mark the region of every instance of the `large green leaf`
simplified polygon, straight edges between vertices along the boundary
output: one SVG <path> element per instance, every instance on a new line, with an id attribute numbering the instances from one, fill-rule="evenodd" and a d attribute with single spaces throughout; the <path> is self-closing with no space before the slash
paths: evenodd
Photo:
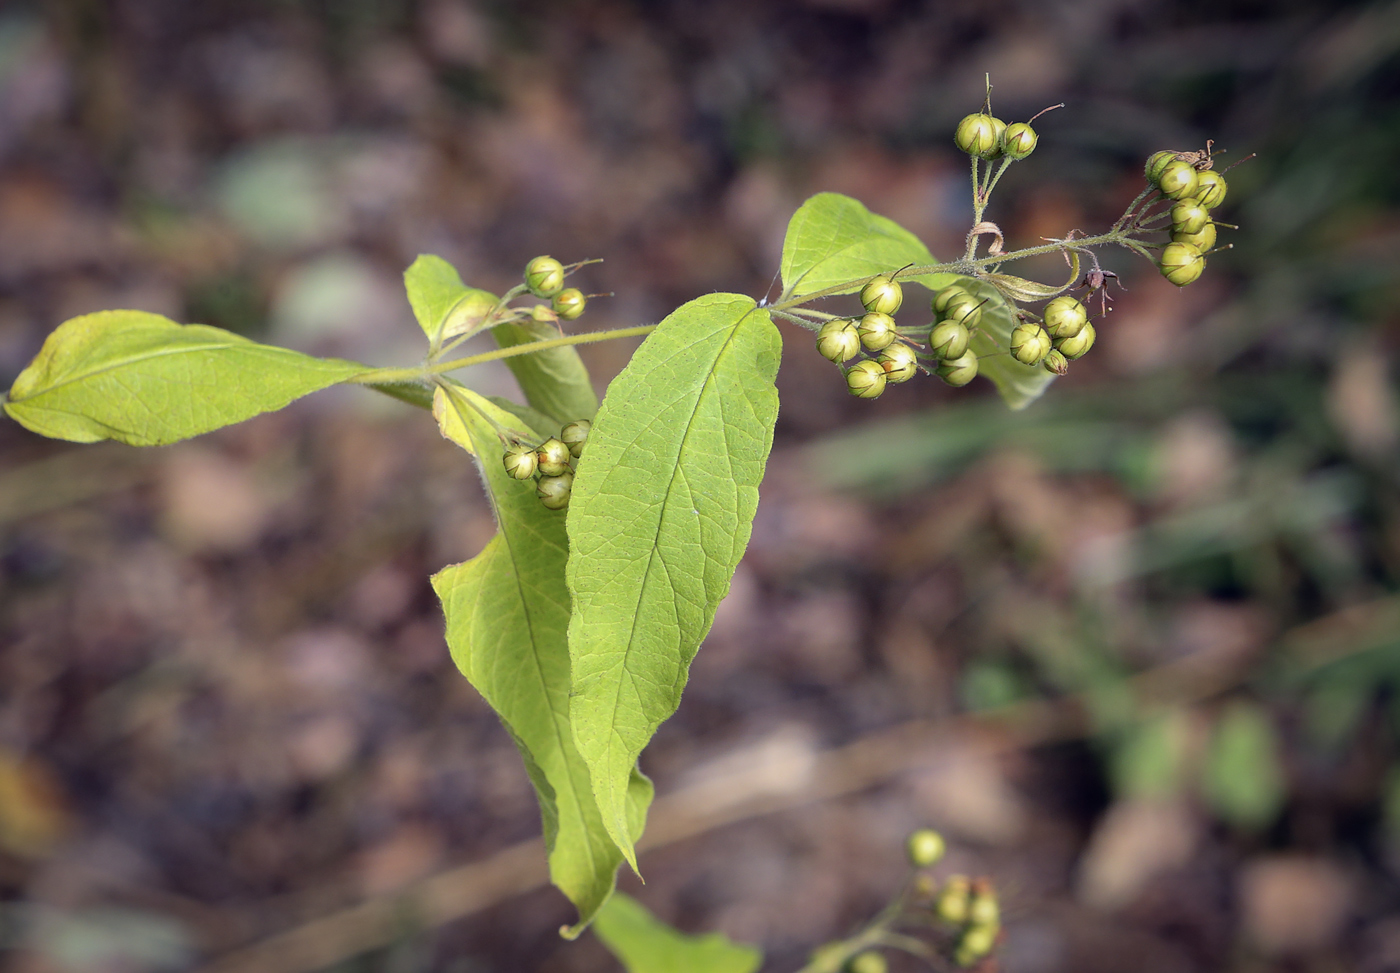
<path id="1" fill-rule="evenodd" d="M 959 280 L 959 284 L 984 301 L 979 329 L 973 334 L 970 346 L 979 357 L 979 375 L 991 380 L 1006 403 L 1013 411 L 1024 408 L 1040 396 L 1054 379 L 1054 375 L 1041 366 L 1026 366 L 1009 355 L 1010 335 L 1018 322 L 1009 306 L 996 288 L 986 282 L 964 278 Z"/>
<path id="2" fill-rule="evenodd" d="M 598 915 L 594 929 L 597 935 L 630 973 L 754 973 L 763 962 L 762 952 L 755 947 L 734 943 L 718 932 L 689 937 L 655 918 L 638 902 L 625 894 L 617 893 Z"/>
<path id="3" fill-rule="evenodd" d="M 540 802 L 552 881 L 578 906 L 580 921 L 567 935 L 579 933 L 611 894 L 622 855 L 603 825 L 590 785 L 589 770 L 575 747 L 569 720 L 570 664 L 566 639 L 570 601 L 564 579 L 567 545 L 563 514 L 541 506 L 532 482 L 510 479 L 500 461 L 500 442 L 492 422 L 534 441 L 547 437 L 549 431 L 530 429 L 509 413 L 467 389 L 454 385 L 436 392 L 433 410 L 445 435 L 477 456 L 497 514 L 499 532 L 474 559 L 439 571 L 431 580 L 445 610 L 449 648 L 461 671 L 498 714 L 520 749 Z M 629 837 L 640 837 L 652 792 L 650 782 L 633 768 L 625 783 L 624 812 Z"/>
<path id="4" fill-rule="evenodd" d="M 576 742 L 592 773 L 593 787 L 609 831 L 635 865 L 624 812 L 628 774 L 658 725 L 675 711 L 693 658 L 747 544 L 777 412 L 777 394 L 773 384 L 780 354 L 780 337 L 767 312 L 743 295 L 713 294 L 687 303 L 661 322 L 610 387 L 580 463 L 568 518 L 571 552 L 567 575 L 575 609 L 568 632 L 573 669 L 572 717 Z"/>
<path id="5" fill-rule="evenodd" d="M 263 345 L 224 330 L 202 325 L 182 325 L 156 314 L 138 311 L 106 311 L 70 319 L 50 334 L 33 362 L 16 378 L 4 407 L 8 414 L 30 430 L 49 437 L 87 443 L 111 438 L 133 445 L 164 445 L 239 422 L 258 414 L 282 408 L 295 399 L 367 371 L 365 366 L 349 361 L 315 358 L 282 348 Z"/>
<path id="6" fill-rule="evenodd" d="M 508 358 L 506 362 L 520 385 L 530 406 L 555 419 L 560 425 L 579 419 L 592 419 L 598 408 L 598 399 L 587 370 L 574 347 L 565 346 Z M 559 337 L 559 331 L 550 324 L 532 321 L 523 321 L 499 325 L 491 330 L 501 348 Z"/>
<path id="7" fill-rule="evenodd" d="M 853 280 L 895 270 L 909 264 L 926 265 L 937 263 L 927 247 L 914 235 L 888 218 L 872 213 L 856 199 L 836 193 L 824 192 L 809 198 L 790 219 L 784 242 L 781 263 L 781 273 L 784 286 L 783 299 L 813 293 Z M 934 290 L 954 278 L 952 274 L 928 274 L 914 279 Z M 843 289 L 840 293 L 852 293 L 859 285 Z"/>
<path id="8" fill-rule="evenodd" d="M 483 290 L 467 287 L 456 270 L 442 258 L 432 255 L 419 255 L 404 273 L 405 288 L 415 317 L 426 335 L 434 344 L 477 326 L 497 303 L 498 297 Z"/>

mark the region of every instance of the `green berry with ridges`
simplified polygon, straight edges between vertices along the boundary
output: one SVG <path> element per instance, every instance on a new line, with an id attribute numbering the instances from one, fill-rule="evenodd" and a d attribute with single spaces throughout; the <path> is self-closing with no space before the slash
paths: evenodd
<path id="1" fill-rule="evenodd" d="M 563 287 L 565 272 L 562 263 L 549 256 L 536 256 L 525 266 L 524 279 L 527 288 L 535 297 L 550 298 L 556 295 Z"/>
<path id="2" fill-rule="evenodd" d="M 954 142 L 960 150 L 970 155 L 985 159 L 993 159 L 1001 154 L 1001 137 L 1006 127 L 1004 121 L 984 113 L 974 113 L 963 118 L 955 131 Z"/>
<path id="3" fill-rule="evenodd" d="M 571 454 L 575 458 L 580 457 L 591 429 L 591 422 L 587 420 L 577 420 L 567 424 L 562 428 L 559 439 L 566 444 Z"/>
<path id="4" fill-rule="evenodd" d="M 929 868 L 943 858 L 946 851 L 946 843 L 942 835 L 932 829 L 924 828 L 915 831 L 909 835 L 906 844 L 906 851 L 911 865 L 916 868 Z"/>
<path id="5" fill-rule="evenodd" d="M 954 875 L 949 877 L 934 903 L 934 912 L 942 921 L 959 926 L 966 921 L 970 900 L 970 882 L 966 875 Z"/>
<path id="6" fill-rule="evenodd" d="M 561 510 L 567 507 L 570 499 L 574 474 L 567 469 L 558 475 L 547 475 L 540 478 L 537 485 L 537 495 L 544 506 L 552 510 Z"/>
<path id="7" fill-rule="evenodd" d="M 1068 370 L 1068 360 L 1064 354 L 1056 349 L 1052 349 L 1041 363 L 1042 367 L 1047 371 L 1058 376 L 1062 376 L 1066 374 Z"/>
<path id="8" fill-rule="evenodd" d="M 887 379 L 883 366 L 874 360 L 863 360 L 846 371 L 846 380 L 848 391 L 854 396 L 871 399 L 879 397 L 886 387 Z"/>
<path id="9" fill-rule="evenodd" d="M 998 925 L 1000 920 L 999 903 L 989 880 L 981 879 L 973 883 L 968 912 L 968 922 L 973 925 L 992 926 Z"/>
<path id="10" fill-rule="evenodd" d="M 970 336 L 967 328 L 958 321 L 946 320 L 939 323 L 931 332 L 929 338 L 930 347 L 934 355 L 943 361 L 960 358 L 967 352 Z"/>
<path id="11" fill-rule="evenodd" d="M 1203 254 L 1215 247 L 1217 240 L 1216 225 L 1212 222 L 1207 222 L 1197 233 L 1186 233 L 1173 230 L 1171 237 L 1172 242 L 1186 243 L 1194 247 Z"/>
<path id="12" fill-rule="evenodd" d="M 1158 187 L 1165 196 L 1172 199 L 1182 199 L 1194 195 L 1198 182 L 1196 169 L 1189 163 L 1181 160 L 1176 160 L 1169 163 L 1162 171 L 1158 181 Z"/>
<path id="13" fill-rule="evenodd" d="M 857 327 L 860 343 L 866 350 L 872 353 L 882 351 L 895 341 L 897 334 L 895 321 L 889 314 L 877 311 L 870 311 L 861 318 Z"/>
<path id="14" fill-rule="evenodd" d="M 1088 352 L 1093 345 L 1096 338 L 1096 332 L 1093 324 L 1086 324 L 1083 330 L 1073 337 L 1061 339 L 1057 339 L 1053 342 L 1054 350 L 1059 351 L 1067 360 L 1076 360 Z"/>
<path id="15" fill-rule="evenodd" d="M 1015 359 L 1026 365 L 1034 366 L 1040 363 L 1052 348 L 1052 339 L 1042 326 L 1033 322 L 1024 322 L 1012 330 L 1010 341 L 1010 352 Z"/>
<path id="16" fill-rule="evenodd" d="M 1200 231 L 1210 220 L 1209 211 L 1195 198 L 1188 198 L 1177 201 L 1171 208 L 1172 232 L 1195 233 Z"/>
<path id="17" fill-rule="evenodd" d="M 957 322 L 970 330 L 976 327 L 980 322 L 985 302 L 969 294 L 965 299 L 958 299 L 950 302 L 944 310 L 942 316 L 943 320 Z"/>
<path id="18" fill-rule="evenodd" d="M 1043 313 L 1045 328 L 1053 338 L 1067 338 L 1079 333 L 1088 322 L 1088 312 L 1084 305 L 1076 299 L 1068 295 L 1063 295 L 1048 302 Z"/>
<path id="19" fill-rule="evenodd" d="M 995 949 L 996 941 L 1000 931 L 999 924 L 972 924 L 965 929 L 959 941 L 954 958 L 958 964 L 965 967 L 972 966 Z"/>
<path id="20" fill-rule="evenodd" d="M 1210 170 L 1206 170 L 1197 172 L 1197 186 L 1193 197 L 1208 210 L 1218 207 L 1223 201 L 1227 192 L 1227 184 L 1222 174 Z"/>
<path id="21" fill-rule="evenodd" d="M 972 295 L 964 288 L 957 284 L 949 284 L 937 292 L 933 298 L 931 307 L 934 314 L 941 316 L 946 307 L 956 299 L 965 298 L 971 299 Z"/>
<path id="22" fill-rule="evenodd" d="M 1002 147 L 1005 155 L 1014 160 L 1022 160 L 1029 156 L 1034 150 L 1038 141 L 1038 135 L 1027 122 L 1015 122 L 1007 125 L 1002 135 Z"/>
<path id="23" fill-rule="evenodd" d="M 877 356 L 877 361 L 885 371 L 887 382 L 896 384 L 906 382 L 917 374 L 919 369 L 916 352 L 903 342 L 895 342 Z"/>
<path id="24" fill-rule="evenodd" d="M 1159 261 L 1159 268 L 1164 277 L 1179 287 L 1192 283 L 1201 276 L 1206 262 L 1199 250 L 1187 243 L 1173 242 L 1165 246 Z"/>
<path id="25" fill-rule="evenodd" d="M 860 299 L 866 310 L 891 315 L 897 312 L 902 304 L 902 286 L 887 275 L 879 275 L 867 283 L 861 290 Z"/>
<path id="26" fill-rule="evenodd" d="M 535 475 L 538 467 L 538 457 L 535 449 L 529 446 L 518 444 L 507 449 L 503 457 L 503 465 L 510 476 L 519 480 L 529 479 Z"/>
<path id="27" fill-rule="evenodd" d="M 970 350 L 959 358 L 940 362 L 936 369 L 937 374 L 947 384 L 954 387 L 962 387 L 967 385 L 977 376 L 979 367 L 978 356 Z"/>
<path id="28" fill-rule="evenodd" d="M 587 303 L 585 295 L 575 288 L 568 288 L 559 292 L 553 299 L 552 308 L 559 317 L 565 320 L 575 320 L 583 314 Z"/>
<path id="29" fill-rule="evenodd" d="M 539 472 L 547 476 L 556 476 L 561 474 L 569 468 L 569 463 L 572 455 L 568 445 L 557 438 L 550 438 L 540 445 L 537 451 Z"/>
<path id="30" fill-rule="evenodd" d="M 874 951 L 867 950 L 853 957 L 846 966 L 849 973 L 888 973 L 888 964 L 883 955 Z"/>
<path id="31" fill-rule="evenodd" d="M 1144 170 L 1145 177 L 1150 184 L 1156 185 L 1162 173 L 1166 166 L 1177 159 L 1178 153 L 1171 150 L 1163 150 L 1155 153 L 1147 160 Z"/>
<path id="32" fill-rule="evenodd" d="M 836 364 L 842 364 L 859 353 L 862 343 L 858 327 L 854 321 L 847 319 L 834 319 L 823 324 L 817 333 L 816 343 L 819 354 Z"/>

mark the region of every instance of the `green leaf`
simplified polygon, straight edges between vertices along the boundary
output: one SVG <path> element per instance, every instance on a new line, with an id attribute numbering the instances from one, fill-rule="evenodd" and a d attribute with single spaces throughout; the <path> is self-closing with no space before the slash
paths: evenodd
<path id="1" fill-rule="evenodd" d="M 979 357 L 979 374 L 993 382 L 1006 404 L 1013 410 L 1023 409 L 1040 396 L 1054 379 L 1054 375 L 1042 367 L 1024 365 L 1009 354 L 1010 334 L 1018 322 L 1009 306 L 993 285 L 974 279 L 965 278 L 959 283 L 979 299 L 984 301 L 979 328 L 973 333 L 970 346 Z"/>
<path id="2" fill-rule="evenodd" d="M 158 445 L 174 442 L 282 408 L 295 399 L 367 371 L 366 366 L 344 360 L 320 359 L 282 348 L 260 344 L 221 329 L 202 325 L 181 325 L 159 315 L 138 311 L 106 311 L 70 319 L 50 334 L 34 361 L 16 378 L 4 406 L 8 415 L 38 434 L 82 443 L 113 439 L 134 445 Z"/>
<path id="3" fill-rule="evenodd" d="M 1249 703 L 1236 703 L 1222 713 L 1217 722 L 1207 751 L 1202 780 L 1203 792 L 1207 802 L 1220 818 L 1231 824 L 1250 829 L 1262 828 L 1270 823 L 1281 809 L 1285 798 L 1285 784 L 1275 729 L 1268 715 L 1259 706 Z"/>
<path id="4" fill-rule="evenodd" d="M 783 299 L 809 294 L 853 280 L 895 270 L 909 264 L 928 265 L 938 262 L 918 238 L 888 218 L 872 213 L 856 199 L 836 193 L 824 192 L 809 198 L 791 218 L 783 245 L 781 273 L 784 286 Z M 913 278 L 931 289 L 937 289 L 954 279 L 956 275 L 939 273 Z M 852 285 L 838 293 L 852 293 L 860 288 Z"/>
<path id="5" fill-rule="evenodd" d="M 435 346 L 445 339 L 474 329 L 496 305 L 499 299 L 487 291 L 466 287 L 456 270 L 441 257 L 420 254 L 404 273 L 404 281 L 409 301 L 420 327 Z"/>
<path id="6" fill-rule="evenodd" d="M 638 901 L 618 892 L 599 913 L 594 927 L 597 935 L 630 973 L 754 973 L 763 962 L 762 952 L 755 947 L 734 943 L 718 932 L 688 937 L 655 918 Z"/>
<path id="7" fill-rule="evenodd" d="M 782 341 L 767 312 L 740 294 L 713 294 L 687 303 L 662 321 L 610 387 L 579 465 L 567 522 L 571 547 L 567 576 L 575 607 L 568 634 L 573 668 L 572 717 L 576 742 L 592 773 L 593 787 L 609 831 L 636 867 L 623 812 L 627 775 L 658 725 L 675 711 L 693 658 L 747 544 L 777 412 L 776 374 Z"/>
<path id="8" fill-rule="evenodd" d="M 580 419 L 591 419 L 598 410 L 598 399 L 587 370 L 574 347 L 566 346 L 505 359 L 531 406 L 554 419 L 559 426 Z M 506 323 L 495 327 L 492 332 L 499 346 L 503 348 L 525 343 L 559 337 L 559 331 L 550 324 L 532 321 Z"/>
<path id="9" fill-rule="evenodd" d="M 445 436 L 477 456 L 495 508 L 500 530 L 475 559 L 440 570 L 431 580 L 446 614 L 448 643 L 458 668 L 496 711 L 519 748 L 540 802 L 552 881 L 578 906 L 580 920 L 566 935 L 577 936 L 611 894 L 622 855 L 605 828 L 591 789 L 588 768 L 575 747 L 569 720 L 570 663 L 566 638 L 570 601 L 564 578 L 567 547 L 563 513 L 543 508 L 536 496 L 533 482 L 510 479 L 500 462 L 501 444 L 492 422 L 530 441 L 547 437 L 548 430 L 531 429 L 486 399 L 457 385 L 436 392 L 433 411 Z M 651 797 L 651 783 L 633 768 L 625 784 L 624 807 L 627 831 L 632 840 L 640 836 Z"/>

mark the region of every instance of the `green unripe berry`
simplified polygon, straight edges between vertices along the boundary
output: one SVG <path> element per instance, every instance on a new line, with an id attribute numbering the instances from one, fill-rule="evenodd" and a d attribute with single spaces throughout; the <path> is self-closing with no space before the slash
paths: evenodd
<path id="1" fill-rule="evenodd" d="M 867 311 L 877 312 L 889 315 L 896 313 L 902 304 L 902 289 L 899 283 L 884 275 L 879 275 L 867 283 L 860 292 L 860 300 Z"/>
<path id="2" fill-rule="evenodd" d="M 1200 277 L 1204 269 L 1206 262 L 1199 250 L 1187 243 L 1173 242 L 1165 246 L 1159 261 L 1159 268 L 1164 277 L 1179 287 L 1187 285 Z"/>
<path id="3" fill-rule="evenodd" d="M 946 320 L 934 327 L 929 336 L 930 349 L 942 361 L 961 358 L 967 351 L 970 338 L 968 329 L 958 321 Z"/>
<path id="4" fill-rule="evenodd" d="M 1054 340 L 1054 349 L 1064 356 L 1068 361 L 1078 359 L 1088 352 L 1093 345 L 1096 338 L 1096 332 L 1093 324 L 1088 324 L 1074 337 Z"/>
<path id="5" fill-rule="evenodd" d="M 966 921 L 970 902 L 970 883 L 966 875 L 952 875 L 947 881 L 934 903 L 934 911 L 939 918 L 950 924 L 960 925 Z"/>
<path id="6" fill-rule="evenodd" d="M 525 266 L 524 279 L 527 288 L 535 297 L 548 298 L 555 296 L 562 289 L 565 276 L 563 265 L 551 256 L 536 256 Z"/>
<path id="7" fill-rule="evenodd" d="M 537 452 L 539 472 L 547 476 L 558 476 L 568 470 L 571 453 L 569 446 L 558 438 L 550 438 L 539 446 Z"/>
<path id="8" fill-rule="evenodd" d="M 955 953 L 955 959 L 961 966 L 971 966 L 994 950 L 1000 930 L 999 924 L 973 924 L 964 930 Z"/>
<path id="9" fill-rule="evenodd" d="M 552 510 L 561 510 L 568 506 L 574 475 L 571 471 L 567 470 L 559 474 L 542 476 L 537 485 L 537 495 L 544 506 Z"/>
<path id="10" fill-rule="evenodd" d="M 955 131 L 954 143 L 962 152 L 984 159 L 994 159 L 1001 154 L 1001 137 L 1007 126 L 1003 121 L 985 113 L 974 113 L 963 118 Z"/>
<path id="11" fill-rule="evenodd" d="M 1052 348 L 1052 339 L 1042 326 L 1033 322 L 1023 322 L 1012 331 L 1010 342 L 1010 352 L 1015 359 L 1026 365 L 1038 365 Z"/>
<path id="12" fill-rule="evenodd" d="M 591 429 L 591 422 L 587 420 L 577 420 L 567 424 L 562 428 L 559 439 L 567 445 L 572 456 L 576 458 L 580 457 Z"/>
<path id="13" fill-rule="evenodd" d="M 555 295 L 552 302 L 552 308 L 559 317 L 565 320 L 575 320 L 583 314 L 586 306 L 586 298 L 577 288 L 567 288 Z"/>
<path id="14" fill-rule="evenodd" d="M 1015 122 L 1007 125 L 1002 135 L 1002 147 L 1005 155 L 1014 160 L 1023 160 L 1033 152 L 1038 140 L 1038 135 L 1028 123 L 1022 122 Z"/>
<path id="15" fill-rule="evenodd" d="M 897 335 L 895 320 L 887 313 L 876 311 L 870 311 L 861 318 L 857 327 L 860 344 L 871 353 L 882 351 L 894 342 Z"/>
<path id="16" fill-rule="evenodd" d="M 877 361 L 885 371 L 887 382 L 896 384 L 906 382 L 918 373 L 917 355 L 911 347 L 901 342 L 895 342 L 877 356 Z"/>
<path id="17" fill-rule="evenodd" d="M 958 284 L 949 284 L 936 293 L 932 302 L 932 310 L 934 314 L 941 316 L 946 307 L 956 299 L 963 298 L 971 299 L 971 293 Z"/>
<path id="18" fill-rule="evenodd" d="M 1208 251 L 1214 247 L 1217 241 L 1217 231 L 1214 222 L 1207 222 L 1198 232 L 1192 233 L 1181 232 L 1174 229 L 1171 235 L 1172 241 L 1189 244 L 1194 247 L 1204 255 Z"/>
<path id="19" fill-rule="evenodd" d="M 503 465 L 510 476 L 519 480 L 529 479 L 534 476 L 538 467 L 538 458 L 535 448 L 523 445 L 516 445 L 507 449 L 503 457 Z"/>
<path id="20" fill-rule="evenodd" d="M 936 369 L 937 373 L 946 384 L 955 387 L 963 387 L 970 383 L 978 373 L 979 364 L 977 355 L 970 350 L 959 358 L 940 362 Z"/>
<path id="21" fill-rule="evenodd" d="M 819 354 L 836 364 L 840 365 L 856 355 L 860 350 L 862 342 L 856 323 L 848 319 L 835 319 L 825 322 L 817 333 L 816 343 Z"/>
<path id="22" fill-rule="evenodd" d="M 941 860 L 946 850 L 946 844 L 941 834 L 931 829 L 926 828 L 915 831 L 908 836 L 906 850 L 910 863 L 916 868 L 927 868 Z"/>
<path id="23" fill-rule="evenodd" d="M 980 323 L 984 302 L 969 294 L 966 298 L 956 299 L 950 302 L 944 310 L 942 316 L 944 320 L 957 322 L 969 329 L 973 329 Z"/>
<path id="24" fill-rule="evenodd" d="M 1078 334 L 1088 322 L 1088 312 L 1084 305 L 1076 299 L 1068 295 L 1064 295 L 1049 301 L 1044 310 L 1044 327 L 1053 338 L 1067 338 Z"/>
<path id="25" fill-rule="evenodd" d="M 846 371 L 846 380 L 849 392 L 857 397 L 873 399 L 882 394 L 888 381 L 882 364 L 872 360 L 863 360 Z"/>
<path id="26" fill-rule="evenodd" d="M 1178 201 L 1171 207 L 1172 232 L 1193 233 L 1199 232 L 1210 220 L 1210 215 L 1206 207 L 1195 198 L 1186 198 Z"/>
<path id="27" fill-rule="evenodd" d="M 1179 199 L 1190 197 L 1195 193 L 1198 182 L 1197 171 L 1191 164 L 1181 160 L 1174 160 L 1164 167 L 1158 179 L 1158 187 L 1165 197 Z"/>
<path id="28" fill-rule="evenodd" d="M 1144 171 L 1145 177 L 1149 183 L 1156 185 L 1163 171 L 1167 165 L 1176 160 L 1178 154 L 1171 150 L 1163 150 L 1155 153 L 1147 160 Z"/>
<path id="29" fill-rule="evenodd" d="M 969 924 L 980 926 L 996 926 L 1000 920 L 999 906 L 996 895 L 989 882 L 980 880 L 974 884 L 969 902 L 968 917 Z"/>
<path id="30" fill-rule="evenodd" d="M 1223 201 L 1227 192 L 1227 184 L 1222 174 L 1210 170 L 1206 170 L 1197 172 L 1197 185 L 1194 196 L 1207 210 L 1217 208 Z"/>
<path id="31" fill-rule="evenodd" d="M 1043 368 L 1055 375 L 1062 376 L 1066 374 L 1068 370 L 1068 360 L 1064 354 L 1056 349 L 1052 349 L 1041 363 Z"/>
<path id="32" fill-rule="evenodd" d="M 877 952 L 868 950 L 857 955 L 850 960 L 847 966 L 848 973 L 887 973 L 888 965 L 884 956 Z"/>

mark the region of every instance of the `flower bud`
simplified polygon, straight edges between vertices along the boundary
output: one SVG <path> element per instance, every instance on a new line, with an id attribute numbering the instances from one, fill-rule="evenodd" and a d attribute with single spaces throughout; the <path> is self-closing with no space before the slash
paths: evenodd
<path id="1" fill-rule="evenodd" d="M 938 291 L 935 295 L 932 302 L 932 310 L 935 315 L 941 316 L 946 307 L 955 300 L 961 298 L 971 299 L 972 295 L 963 287 L 957 284 L 949 284 Z"/>
<path id="2" fill-rule="evenodd" d="M 575 320 L 583 314 L 586 304 L 586 297 L 577 288 L 566 288 L 553 297 L 552 308 L 559 317 L 565 320 Z"/>
<path id="3" fill-rule="evenodd" d="M 861 318 L 857 327 L 860 343 L 869 352 L 879 352 L 893 343 L 897 335 L 895 321 L 889 314 L 878 311 L 871 311 Z"/>
<path id="4" fill-rule="evenodd" d="M 902 289 L 898 282 L 885 275 L 879 275 L 867 283 L 860 292 L 860 299 L 866 310 L 891 315 L 898 311 L 902 303 Z"/>
<path id="5" fill-rule="evenodd" d="M 964 930 L 953 957 L 958 964 L 965 967 L 972 966 L 995 949 L 1000 927 L 998 923 L 991 924 L 973 924 Z"/>
<path id="6" fill-rule="evenodd" d="M 885 371 L 887 382 L 896 384 L 906 382 L 918 373 L 917 355 L 912 348 L 901 342 L 895 342 L 877 356 L 877 361 Z"/>
<path id="7" fill-rule="evenodd" d="M 973 925 L 994 926 L 1000 922 L 999 906 L 995 892 L 988 880 L 982 879 L 973 883 L 968 910 L 968 922 Z"/>
<path id="8" fill-rule="evenodd" d="M 591 429 L 591 422 L 587 420 L 577 420 L 567 424 L 563 427 L 559 438 L 568 448 L 572 456 L 576 458 L 580 457 Z"/>
<path id="9" fill-rule="evenodd" d="M 1088 322 L 1088 312 L 1083 304 L 1071 296 L 1063 295 L 1048 302 L 1043 312 L 1045 328 L 1053 338 L 1067 338 L 1079 333 Z"/>
<path id="10" fill-rule="evenodd" d="M 1214 209 L 1222 203 L 1226 195 L 1227 185 L 1223 175 L 1212 170 L 1205 170 L 1197 172 L 1197 187 L 1194 195 L 1197 201 L 1207 209 Z"/>
<path id="11" fill-rule="evenodd" d="M 969 350 L 959 358 L 940 362 L 936 369 L 937 373 L 947 385 L 957 387 L 967 386 L 978 374 L 978 357 L 973 351 Z"/>
<path id="12" fill-rule="evenodd" d="M 1144 171 L 1145 176 L 1148 182 L 1154 185 L 1158 183 L 1162 172 L 1169 163 L 1176 160 L 1177 152 L 1170 150 L 1163 150 L 1155 153 L 1147 160 Z"/>
<path id="13" fill-rule="evenodd" d="M 571 453 L 568 445 L 557 438 L 550 438 L 540 445 L 537 451 L 539 472 L 547 476 L 557 476 L 568 470 Z"/>
<path id="14" fill-rule="evenodd" d="M 1165 247 L 1159 261 L 1159 268 L 1164 277 L 1177 286 L 1184 286 L 1199 278 L 1205 267 L 1205 260 L 1195 247 L 1187 243 L 1173 242 Z"/>
<path id="15" fill-rule="evenodd" d="M 1177 201 L 1171 208 L 1172 232 L 1195 233 L 1200 231 L 1210 220 L 1210 215 L 1206 207 L 1195 198 L 1185 198 Z"/>
<path id="16" fill-rule="evenodd" d="M 540 478 L 537 485 L 537 495 L 544 506 L 552 510 L 560 510 L 565 508 L 569 503 L 574 474 L 567 469 L 558 475 L 547 475 Z"/>
<path id="17" fill-rule="evenodd" d="M 1058 350 L 1052 349 L 1041 363 L 1043 368 L 1052 373 L 1058 376 L 1062 376 L 1066 374 L 1068 370 L 1068 360 L 1064 354 Z"/>
<path id="18" fill-rule="evenodd" d="M 858 363 L 846 371 L 846 380 L 849 392 L 857 397 L 874 399 L 884 392 L 887 380 L 883 366 L 875 361 L 866 359 Z"/>
<path id="19" fill-rule="evenodd" d="M 816 343 L 819 354 L 836 364 L 840 365 L 857 354 L 861 347 L 861 336 L 854 321 L 847 319 L 834 319 L 824 323 L 817 333 Z"/>
<path id="20" fill-rule="evenodd" d="M 960 358 L 966 353 L 970 338 L 968 330 L 963 324 L 952 320 L 945 320 L 934 327 L 929 337 L 930 347 L 935 356 L 943 361 Z"/>
<path id="21" fill-rule="evenodd" d="M 984 302 L 969 294 L 966 298 L 961 298 L 950 301 L 944 310 L 942 316 L 944 320 L 957 322 L 970 330 L 978 326 L 981 320 Z"/>
<path id="22" fill-rule="evenodd" d="M 525 266 L 524 281 L 531 294 L 541 298 L 549 298 L 559 293 L 563 286 L 565 274 L 562 264 L 550 256 L 536 256 Z"/>
<path id="23" fill-rule="evenodd" d="M 1038 135 L 1028 123 L 1022 122 L 1015 122 L 1007 125 L 1002 135 L 1002 146 L 1004 154 L 1014 160 L 1022 160 L 1029 156 L 1037 145 Z"/>
<path id="24" fill-rule="evenodd" d="M 1035 365 L 1040 363 L 1051 349 L 1051 337 L 1040 324 L 1032 322 L 1023 322 L 1013 329 L 1010 340 L 1010 352 L 1015 359 L 1026 365 Z"/>
<path id="25" fill-rule="evenodd" d="M 519 480 L 529 479 L 535 475 L 538 465 L 538 457 L 535 449 L 525 445 L 518 444 L 507 449 L 504 454 L 503 459 L 504 467 L 510 476 Z"/>
<path id="26" fill-rule="evenodd" d="M 1191 164 L 1181 160 L 1175 160 L 1168 163 L 1163 169 L 1158 180 L 1158 187 L 1165 197 L 1175 199 L 1181 199 L 1193 195 L 1198 184 L 1197 171 Z"/>
<path id="27" fill-rule="evenodd" d="M 910 863 L 916 868 L 927 868 L 937 863 L 945 854 L 946 844 L 942 836 L 936 831 L 926 828 L 915 831 L 908 836 L 906 850 Z"/>
<path id="28" fill-rule="evenodd" d="M 1096 338 L 1096 332 L 1093 324 L 1088 324 L 1076 335 L 1069 338 L 1057 339 L 1053 342 L 1054 348 L 1068 360 L 1074 360 L 1084 356 L 1093 345 Z"/>
<path id="29" fill-rule="evenodd" d="M 989 158 L 998 145 L 999 137 L 1005 126 L 992 116 L 982 113 L 974 113 L 963 118 L 955 131 L 954 142 L 956 147 L 967 154 L 981 158 Z"/>
<path id="30" fill-rule="evenodd" d="M 887 961 L 883 955 L 872 950 L 868 950 L 858 954 L 850 960 L 847 966 L 848 973 L 887 973 L 888 967 Z"/>
<path id="31" fill-rule="evenodd" d="M 952 875 L 947 881 L 934 903 L 934 910 L 940 919 L 951 924 L 960 925 L 966 920 L 970 902 L 970 883 L 966 875 Z"/>
<path id="32" fill-rule="evenodd" d="M 1181 232 L 1174 229 L 1171 235 L 1172 241 L 1189 244 L 1204 254 L 1215 246 L 1217 239 L 1216 225 L 1212 222 L 1207 222 L 1198 232 L 1192 233 Z"/>
<path id="33" fill-rule="evenodd" d="M 534 305 L 529 310 L 531 318 L 536 322 L 557 325 L 560 316 L 550 307 L 543 305 Z"/>

